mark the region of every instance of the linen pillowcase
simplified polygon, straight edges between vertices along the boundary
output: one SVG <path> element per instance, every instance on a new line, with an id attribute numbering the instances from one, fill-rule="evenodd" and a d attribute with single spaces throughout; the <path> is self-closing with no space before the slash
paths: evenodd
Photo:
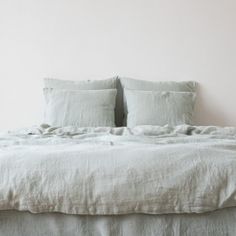
<path id="1" fill-rule="evenodd" d="M 120 83 L 117 76 L 108 79 L 98 80 L 85 80 L 77 81 L 63 80 L 51 78 L 45 78 L 44 81 L 44 87 L 47 88 L 59 89 L 70 90 L 94 90 L 113 89 L 117 89 L 116 103 L 115 114 L 115 121 L 117 126 L 122 126 L 123 122 L 123 113 L 124 115 L 123 108 L 123 100 Z"/>
<path id="2" fill-rule="evenodd" d="M 118 77 L 120 81 L 122 89 L 122 90 L 127 89 L 135 90 L 152 91 L 168 91 L 187 92 L 196 92 L 197 83 L 193 81 L 182 81 L 178 82 L 174 81 L 146 81 L 123 77 Z M 123 107 L 119 108 L 124 111 L 123 118 L 123 124 L 126 125 L 127 117 L 127 106 L 126 97 L 124 93 L 123 92 L 122 98 L 123 96 Z"/>
<path id="3" fill-rule="evenodd" d="M 95 90 L 112 89 L 116 89 L 116 83 L 117 77 L 113 77 L 113 78 L 101 80 L 81 80 L 79 81 L 63 80 L 51 78 L 45 78 L 44 81 L 44 87 L 47 88 L 59 89 L 70 90 Z"/>
<path id="4" fill-rule="evenodd" d="M 169 91 L 188 92 L 195 92 L 197 83 L 193 81 L 178 81 L 180 82 L 174 81 L 153 81 L 141 80 L 124 77 L 119 77 L 120 80 L 123 88 L 128 89 L 136 90 L 151 91 Z"/>
<path id="5" fill-rule="evenodd" d="M 116 98 L 117 89 L 95 90 L 71 90 L 49 89 L 44 89 L 44 93 L 45 97 L 46 105 L 44 117 L 44 122 L 52 126 L 66 126 L 89 127 L 115 127 L 115 117 L 114 113 Z"/>
<path id="6" fill-rule="evenodd" d="M 124 90 L 127 101 L 128 114 L 127 119 L 127 126 L 131 128 L 140 125 L 155 125 L 162 126 L 167 124 L 173 126 L 183 124 L 192 124 L 193 116 L 195 101 L 195 93 L 189 92 L 168 92 L 150 91 L 126 90 Z"/>

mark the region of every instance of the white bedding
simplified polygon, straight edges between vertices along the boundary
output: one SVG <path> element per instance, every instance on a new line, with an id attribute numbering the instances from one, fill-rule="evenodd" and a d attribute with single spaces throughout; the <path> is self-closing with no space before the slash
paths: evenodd
<path id="1" fill-rule="evenodd" d="M 83 128 L 77 129 L 72 127 L 56 128 L 44 126 L 19 132 L 0 134 L 0 210 L 19 210 L 37 213 L 44 212 L 60 212 L 68 214 L 107 215 L 138 213 L 156 214 L 173 213 L 201 213 L 228 207 L 236 206 L 236 128 L 196 127 L 183 125 L 175 127 L 157 127 L 145 126 L 132 129 L 122 128 Z"/>

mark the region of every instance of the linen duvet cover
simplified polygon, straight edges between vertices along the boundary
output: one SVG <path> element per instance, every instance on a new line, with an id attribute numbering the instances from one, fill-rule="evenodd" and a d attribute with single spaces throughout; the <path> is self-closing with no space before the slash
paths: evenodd
<path id="1" fill-rule="evenodd" d="M 10 210 L 29 211 L 34 213 L 51 212 L 58 212 L 68 214 L 93 215 L 114 215 L 138 213 L 153 214 L 184 213 L 202 213 L 224 208 L 236 206 L 236 128 L 202 127 L 183 125 L 174 127 L 168 126 L 140 126 L 132 129 L 126 128 L 85 128 L 65 127 L 59 128 L 43 125 L 41 126 L 0 135 L 0 210 Z"/>

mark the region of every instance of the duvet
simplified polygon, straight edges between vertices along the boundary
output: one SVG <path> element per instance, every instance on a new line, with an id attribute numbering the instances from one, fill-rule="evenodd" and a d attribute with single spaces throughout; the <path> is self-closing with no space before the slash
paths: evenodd
<path id="1" fill-rule="evenodd" d="M 29 211 L 34 213 L 49 212 L 59 212 L 69 214 L 108 215 L 139 213 L 155 214 L 178 213 L 201 213 L 223 208 L 236 206 L 236 128 L 200 127 L 184 125 L 175 127 L 140 126 L 132 129 L 124 128 L 81 128 L 69 127 L 57 128 L 43 125 L 41 126 L 0 135 L 0 210 L 14 210 Z"/>

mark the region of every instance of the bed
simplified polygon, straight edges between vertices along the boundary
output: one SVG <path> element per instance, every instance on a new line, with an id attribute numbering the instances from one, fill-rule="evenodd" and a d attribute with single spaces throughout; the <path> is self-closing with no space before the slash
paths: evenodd
<path id="1" fill-rule="evenodd" d="M 172 126 L 137 126 L 133 128 L 122 127 L 78 128 L 71 126 L 58 128 L 46 125 L 0 134 L 0 235 L 25 235 L 175 235 L 235 235 L 236 231 L 235 221 L 236 213 L 236 129 L 231 127 L 199 126 L 184 125 Z"/>
<path id="2" fill-rule="evenodd" d="M 44 121 L 41 125 L 0 134 L 0 235 L 7 236 L 68 235 L 91 235 L 114 236 L 127 235 L 131 236 L 170 235 L 210 235 L 215 236 L 236 235 L 236 128 L 231 127 L 201 126 L 194 126 L 194 106 L 196 98 L 196 83 L 191 81 L 175 82 L 167 81 L 163 82 L 145 81 L 115 77 L 107 80 L 67 81 L 55 79 L 45 79 L 44 95 L 45 99 Z"/>

